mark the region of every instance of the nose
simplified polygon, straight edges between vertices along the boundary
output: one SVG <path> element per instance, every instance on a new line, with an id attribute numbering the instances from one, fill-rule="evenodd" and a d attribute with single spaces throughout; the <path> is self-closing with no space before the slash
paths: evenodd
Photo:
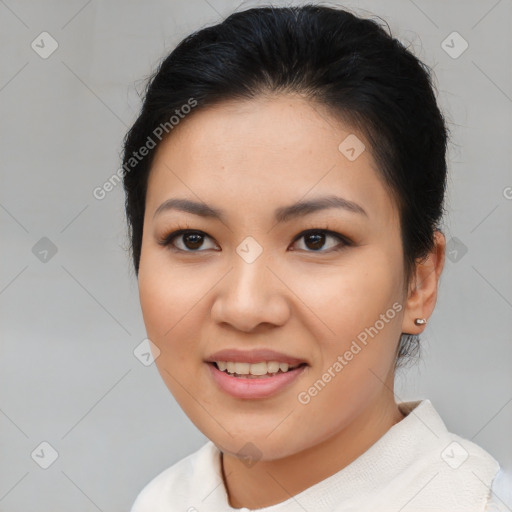
<path id="1" fill-rule="evenodd" d="M 247 333 L 272 326 L 281 326 L 285 324 L 290 314 L 290 307 L 285 284 L 277 277 L 275 269 L 270 270 L 265 259 L 261 257 L 250 264 L 240 258 L 234 262 L 233 267 L 221 281 L 216 288 L 217 292 L 212 308 L 211 315 L 213 320 L 219 324 L 228 324 L 236 329 Z"/>

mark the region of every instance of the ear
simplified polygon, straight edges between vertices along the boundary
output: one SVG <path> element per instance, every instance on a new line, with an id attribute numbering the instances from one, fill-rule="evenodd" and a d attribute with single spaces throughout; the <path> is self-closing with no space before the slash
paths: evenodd
<path id="1" fill-rule="evenodd" d="M 424 259 L 417 262 L 416 269 L 409 285 L 402 326 L 402 332 L 409 334 L 420 334 L 425 328 L 425 324 L 417 326 L 414 322 L 416 318 L 423 318 L 428 320 L 434 309 L 436 302 L 439 279 L 444 265 L 446 244 L 445 235 L 438 229 L 434 232 L 435 245 L 432 251 Z"/>

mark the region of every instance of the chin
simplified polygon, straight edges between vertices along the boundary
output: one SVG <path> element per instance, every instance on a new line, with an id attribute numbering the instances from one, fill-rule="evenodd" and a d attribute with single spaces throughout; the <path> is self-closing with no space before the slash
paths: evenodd
<path id="1" fill-rule="evenodd" d="M 298 446 L 286 445 L 284 437 L 276 436 L 275 439 L 269 439 L 266 433 L 256 432 L 248 432 L 232 437 L 228 435 L 218 439 L 210 438 L 215 445 L 224 453 L 228 455 L 244 461 L 270 461 L 282 459 L 302 451 L 303 446 Z"/>

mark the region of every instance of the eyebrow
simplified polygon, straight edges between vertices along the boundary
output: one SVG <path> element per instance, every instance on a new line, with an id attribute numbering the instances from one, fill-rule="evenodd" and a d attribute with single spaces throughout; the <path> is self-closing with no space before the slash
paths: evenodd
<path id="1" fill-rule="evenodd" d="M 302 217 L 315 212 L 327 209 L 338 208 L 368 217 L 368 215 L 364 208 L 358 204 L 338 196 L 331 195 L 308 200 L 303 200 L 288 206 L 277 208 L 274 213 L 274 218 L 276 223 L 283 223 L 295 218 Z M 206 218 L 211 218 L 225 222 L 225 213 L 222 209 L 215 208 L 206 204 L 186 199 L 174 198 L 165 201 L 156 209 L 153 218 L 165 211 L 174 210 L 186 212 Z"/>

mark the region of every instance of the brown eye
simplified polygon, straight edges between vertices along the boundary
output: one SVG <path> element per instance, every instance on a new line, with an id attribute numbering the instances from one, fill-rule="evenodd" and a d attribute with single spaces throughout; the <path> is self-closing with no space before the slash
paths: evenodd
<path id="1" fill-rule="evenodd" d="M 203 252 L 198 250 L 203 246 L 205 238 L 211 238 L 204 233 L 198 231 L 184 230 L 180 230 L 172 233 L 164 238 L 159 244 L 165 246 L 172 246 L 172 248 L 179 251 L 180 250 L 186 252 Z M 181 242 L 181 246 L 178 246 L 174 241 Z"/>
<path id="2" fill-rule="evenodd" d="M 350 241 L 341 235 L 327 230 L 309 230 L 298 235 L 295 240 L 296 241 L 304 238 L 304 244 L 306 247 L 306 252 L 329 252 L 332 250 L 339 250 L 350 244 Z M 323 249 L 328 239 L 339 241 L 338 244 L 332 245 L 326 249 Z"/>
<path id="3" fill-rule="evenodd" d="M 190 233 L 188 234 L 183 234 L 182 237 L 183 242 L 184 240 L 184 245 L 189 249 L 199 249 L 203 242 L 203 235 L 196 233 Z"/>
<path id="4" fill-rule="evenodd" d="M 294 243 L 303 238 L 305 249 L 300 249 L 308 252 L 313 252 L 326 253 L 343 249 L 344 247 L 352 245 L 350 239 L 339 234 L 328 230 L 316 229 L 303 232 L 295 238 Z M 173 232 L 157 243 L 163 246 L 168 246 L 175 251 L 188 252 L 202 252 L 207 249 L 218 249 L 214 243 L 212 247 L 204 247 L 204 243 L 206 239 L 213 239 L 201 231 L 195 231 L 187 229 L 181 229 Z M 326 241 L 330 240 L 339 242 L 332 244 L 325 249 Z"/>
<path id="5" fill-rule="evenodd" d="M 305 243 L 306 246 L 311 249 L 316 250 L 321 249 L 325 243 L 326 235 L 323 233 L 311 233 L 313 234 L 309 234 L 304 237 Z M 310 245 L 307 244 L 312 244 Z"/>

